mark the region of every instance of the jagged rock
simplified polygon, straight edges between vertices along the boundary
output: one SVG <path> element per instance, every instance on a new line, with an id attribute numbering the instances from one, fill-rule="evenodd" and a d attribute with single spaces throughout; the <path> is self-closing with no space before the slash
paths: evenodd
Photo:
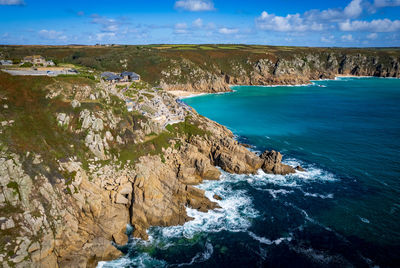
<path id="1" fill-rule="evenodd" d="M 261 154 L 260 158 L 264 160 L 264 161 L 261 168 L 262 168 L 264 172 L 268 173 L 279 174 L 284 175 L 292 173 L 295 173 L 295 169 L 290 166 L 281 163 L 282 159 L 282 155 L 280 153 L 273 150 L 271 151 L 267 151 L 267 150 Z"/>
<path id="2" fill-rule="evenodd" d="M 85 144 L 93 153 L 95 155 L 102 160 L 104 160 L 108 157 L 105 156 L 105 147 L 102 139 L 101 138 L 100 134 L 96 134 L 91 131 L 90 130 L 85 139 Z"/>
<path id="3" fill-rule="evenodd" d="M 106 131 L 105 136 L 105 138 L 109 141 L 113 141 L 114 139 L 114 138 L 110 131 Z"/>
<path id="4" fill-rule="evenodd" d="M 28 248 L 28 252 L 31 253 L 40 249 L 40 244 L 37 242 L 35 242 Z"/>
<path id="5" fill-rule="evenodd" d="M 15 227 L 15 224 L 12 218 L 7 219 L 3 217 L 1 219 L 0 217 L 1 230 L 3 230 L 10 229 Z"/>
<path id="6" fill-rule="evenodd" d="M 60 125 L 63 126 L 68 126 L 69 122 L 70 122 L 70 118 L 67 114 L 63 113 L 59 113 L 57 116 L 57 120 Z"/>
<path id="7" fill-rule="evenodd" d="M 125 205 L 129 203 L 129 200 L 121 194 L 119 193 L 117 193 L 115 199 L 115 203 L 119 204 L 123 204 Z"/>
<path id="8" fill-rule="evenodd" d="M 102 119 L 98 118 L 96 118 L 93 123 L 92 125 L 92 129 L 95 131 L 102 131 L 103 129 L 104 128 Z"/>
<path id="9" fill-rule="evenodd" d="M 215 195 L 214 193 L 213 198 L 217 200 L 222 200 L 222 197 L 216 194 Z"/>
<path id="10" fill-rule="evenodd" d="M 296 168 L 295 169 L 302 172 L 305 172 L 306 170 L 300 166 L 296 166 Z"/>
<path id="11" fill-rule="evenodd" d="M 73 101 L 72 99 L 71 106 L 74 108 L 76 108 L 81 106 L 81 104 L 78 100 L 74 99 Z"/>

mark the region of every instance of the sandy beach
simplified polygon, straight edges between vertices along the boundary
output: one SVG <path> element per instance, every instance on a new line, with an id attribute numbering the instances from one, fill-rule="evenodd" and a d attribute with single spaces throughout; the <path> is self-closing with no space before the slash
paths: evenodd
<path id="1" fill-rule="evenodd" d="M 177 97 L 181 98 L 194 96 L 199 95 L 206 94 L 203 92 L 194 92 L 179 90 L 175 90 L 173 91 L 168 91 L 168 92 Z"/>

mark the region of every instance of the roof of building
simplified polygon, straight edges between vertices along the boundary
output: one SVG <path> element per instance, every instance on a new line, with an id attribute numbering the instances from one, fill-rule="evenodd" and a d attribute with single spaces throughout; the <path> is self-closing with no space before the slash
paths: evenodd
<path id="1" fill-rule="evenodd" d="M 0 65 L 8 64 L 6 65 L 11 64 L 14 63 L 10 60 L 0 60 Z"/>
<path id="2" fill-rule="evenodd" d="M 134 76 L 139 77 L 141 76 L 137 74 L 138 73 L 125 71 L 121 73 L 121 76 L 132 76 L 130 77 Z"/>
<path id="3" fill-rule="evenodd" d="M 110 77 L 116 75 L 114 73 L 110 72 L 103 72 L 102 74 L 101 72 L 101 77 L 104 77 L 102 78 L 106 77 Z"/>

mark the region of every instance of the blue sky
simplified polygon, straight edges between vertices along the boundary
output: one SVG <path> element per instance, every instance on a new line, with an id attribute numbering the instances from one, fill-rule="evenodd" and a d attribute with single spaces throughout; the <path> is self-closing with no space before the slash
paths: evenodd
<path id="1" fill-rule="evenodd" d="M 85 0 L 52 1 L 48 0 L 0 0 L 0 44 L 49 44 L 53 45 L 110 43 L 121 44 L 190 43 L 236 43 L 282 45 L 315 46 L 400 46 L 400 0 L 338 0 L 332 1 L 248 0 L 244 1 L 232 0 L 227 1 L 217 0 L 117 0 L 111 1 L 99 0 L 95 1 Z"/>

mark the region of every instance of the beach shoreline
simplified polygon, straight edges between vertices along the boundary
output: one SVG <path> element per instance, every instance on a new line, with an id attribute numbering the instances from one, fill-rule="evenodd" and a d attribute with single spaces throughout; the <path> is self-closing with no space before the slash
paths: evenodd
<path id="1" fill-rule="evenodd" d="M 186 98 L 191 97 L 198 96 L 206 94 L 211 94 L 209 93 L 199 92 L 195 92 L 180 90 L 173 90 L 171 91 L 166 91 L 169 93 L 175 96 L 175 97 L 182 98 Z"/>

